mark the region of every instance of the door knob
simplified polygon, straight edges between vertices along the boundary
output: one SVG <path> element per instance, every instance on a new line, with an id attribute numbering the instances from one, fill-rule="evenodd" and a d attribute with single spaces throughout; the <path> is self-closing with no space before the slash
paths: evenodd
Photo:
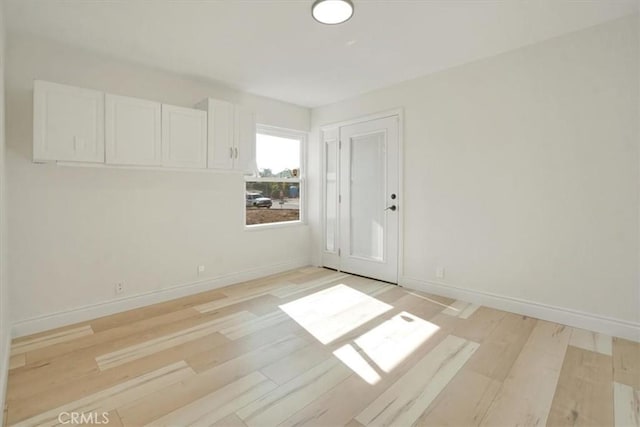
<path id="1" fill-rule="evenodd" d="M 388 207 L 384 210 L 387 210 L 396 211 L 397 208 L 396 205 L 393 205 Z"/>

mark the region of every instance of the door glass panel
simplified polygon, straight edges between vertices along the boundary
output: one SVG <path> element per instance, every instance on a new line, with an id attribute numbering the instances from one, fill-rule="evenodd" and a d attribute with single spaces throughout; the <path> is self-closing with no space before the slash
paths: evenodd
<path id="1" fill-rule="evenodd" d="M 385 217 L 384 205 L 386 189 L 385 136 L 384 131 L 351 138 L 350 181 L 350 209 L 351 213 L 350 226 L 350 255 L 362 258 L 379 261 L 384 261 Z"/>
<path id="2" fill-rule="evenodd" d="M 326 180 L 325 186 L 326 190 L 325 211 L 325 250 L 329 252 L 335 252 L 336 248 L 337 226 L 337 140 L 326 141 L 325 148 L 326 168 L 325 172 Z"/>

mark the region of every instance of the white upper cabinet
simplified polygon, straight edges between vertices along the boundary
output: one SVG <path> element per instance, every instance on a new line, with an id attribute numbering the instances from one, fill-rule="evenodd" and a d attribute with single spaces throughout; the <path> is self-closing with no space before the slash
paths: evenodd
<path id="1" fill-rule="evenodd" d="M 161 126 L 161 103 L 111 94 L 105 94 L 105 125 L 106 147 L 106 164 L 123 165 L 155 166 L 162 165 L 163 160 L 162 153 Z"/>
<path id="2" fill-rule="evenodd" d="M 256 122 L 254 113 L 242 107 L 235 106 L 235 135 L 234 164 L 234 169 L 244 172 L 246 174 L 253 174 L 257 171 L 256 160 Z"/>
<path id="3" fill-rule="evenodd" d="M 247 173 L 255 173 L 255 133 L 256 129 L 254 113 L 242 107 L 235 106 L 228 102 L 212 99 L 208 99 L 198 104 L 197 108 L 206 110 L 208 114 L 208 168 L 213 169 L 235 170 Z"/>
<path id="4" fill-rule="evenodd" d="M 225 101 L 206 99 L 194 109 L 162 104 L 158 102 L 118 95 L 42 81 L 34 81 L 34 122 L 33 155 L 34 161 L 62 161 L 103 163 L 122 166 L 159 166 L 180 168 L 228 170 L 251 174 L 256 173 L 256 124 L 255 115 L 252 111 Z"/>
<path id="5" fill-rule="evenodd" d="M 162 145 L 163 165 L 173 167 L 196 168 L 207 168 L 207 112 L 199 110 L 162 104 Z"/>
<path id="6" fill-rule="evenodd" d="M 41 81 L 34 81 L 34 96 L 33 155 L 34 161 L 53 161 L 104 162 L 104 93 L 96 91 Z"/>
<path id="7" fill-rule="evenodd" d="M 208 153 L 207 166 L 211 169 L 233 169 L 234 143 L 234 105 L 228 102 L 211 99 L 206 99 L 196 107 L 203 110 L 208 114 Z"/>

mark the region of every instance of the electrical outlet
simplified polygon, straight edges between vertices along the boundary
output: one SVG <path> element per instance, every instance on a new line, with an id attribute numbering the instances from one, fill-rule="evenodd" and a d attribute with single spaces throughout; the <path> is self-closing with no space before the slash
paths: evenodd
<path id="1" fill-rule="evenodd" d="M 198 275 L 202 274 L 205 270 L 205 266 L 203 265 L 199 265 L 197 269 Z"/>
<path id="2" fill-rule="evenodd" d="M 115 293 L 118 294 L 122 294 L 124 291 L 124 283 L 122 282 L 118 283 L 116 283 L 115 288 Z"/>
<path id="3" fill-rule="evenodd" d="M 444 279 L 445 275 L 445 268 L 443 267 L 440 267 L 436 268 L 436 277 L 439 279 Z"/>

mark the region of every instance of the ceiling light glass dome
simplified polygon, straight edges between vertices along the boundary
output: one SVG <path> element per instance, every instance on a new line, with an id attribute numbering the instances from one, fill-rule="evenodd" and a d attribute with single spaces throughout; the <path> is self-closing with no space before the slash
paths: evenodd
<path id="1" fill-rule="evenodd" d="M 352 17 L 354 9 L 353 4 L 351 0 L 316 0 L 312 6 L 312 15 L 315 20 L 321 23 L 331 25 L 339 24 L 347 21 Z"/>

